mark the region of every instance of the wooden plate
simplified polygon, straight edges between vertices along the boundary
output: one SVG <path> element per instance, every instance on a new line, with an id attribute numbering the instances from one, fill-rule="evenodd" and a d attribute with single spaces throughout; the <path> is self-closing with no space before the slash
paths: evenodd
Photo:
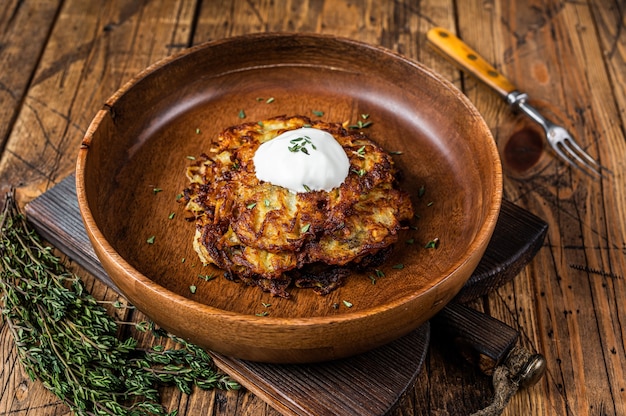
<path id="1" fill-rule="evenodd" d="M 502 177 L 499 156 L 488 128 L 469 100 L 450 84 L 421 65 L 386 50 L 345 39 L 315 35 L 287 34 L 261 34 L 222 40 L 199 46 L 148 68 L 116 93 L 95 117 L 83 141 L 77 163 L 77 195 L 87 232 L 106 271 L 129 300 L 164 328 L 222 354 L 255 361 L 292 363 L 330 360 L 363 352 L 407 334 L 436 313 L 457 293 L 477 265 L 493 232 L 501 202 Z M 362 131 L 389 150 L 402 153 L 393 157 L 404 176 L 402 186 L 411 193 L 417 215 L 414 228 L 402 235 L 391 257 L 380 269 L 385 276 L 376 276 L 374 271 L 350 275 L 345 285 L 324 298 L 308 290 L 292 289 L 292 300 L 274 298 L 260 290 L 227 281 L 217 269 L 202 266 L 192 248 L 193 223 L 186 221 L 182 203 L 175 200 L 187 184 L 184 173 L 190 159 L 208 149 L 212 140 L 224 128 L 247 121 L 256 121 L 283 114 L 316 117 L 321 112 L 324 120 L 357 123 L 366 114 L 371 125 Z M 435 237 L 441 242 L 435 250 L 424 246 Z"/>

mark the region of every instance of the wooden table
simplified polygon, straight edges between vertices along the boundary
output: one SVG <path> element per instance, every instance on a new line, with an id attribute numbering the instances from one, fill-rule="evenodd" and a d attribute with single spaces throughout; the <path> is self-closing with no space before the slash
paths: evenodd
<path id="1" fill-rule="evenodd" d="M 343 36 L 383 46 L 422 63 L 443 75 L 468 95 L 492 129 L 503 158 L 506 197 L 550 223 L 544 248 L 515 280 L 473 305 L 521 331 L 522 345 L 545 354 L 549 371 L 539 384 L 514 396 L 505 415 L 626 415 L 626 177 L 626 36 L 623 0 L 556 1 L 498 0 L 441 1 L 251 0 L 148 0 L 3 0 L 0 19 L 0 192 L 15 188 L 23 205 L 72 173 L 79 144 L 92 117 L 110 95 L 144 67 L 197 43 L 241 34 L 269 31 L 314 32 Z M 426 44 L 425 31 L 435 26 L 449 27 L 530 95 L 536 105 L 567 126 L 589 152 L 615 173 L 599 181 L 580 174 L 555 159 L 525 120 L 511 113 L 506 104 L 485 86 L 463 75 Z M 490 380 L 450 351 L 434 344 L 413 390 L 404 397 L 394 415 L 466 414 L 486 406 L 491 396 Z M 67 408 L 37 382 L 32 382 L 21 369 L 7 327 L 0 322 L 0 416 L 67 414 Z M 165 406 L 179 409 L 181 415 L 220 414 L 277 415 L 275 410 L 247 391 L 199 391 L 188 397 L 168 388 L 163 393 Z M 77 267 L 97 298 L 114 298 L 113 292 Z"/>

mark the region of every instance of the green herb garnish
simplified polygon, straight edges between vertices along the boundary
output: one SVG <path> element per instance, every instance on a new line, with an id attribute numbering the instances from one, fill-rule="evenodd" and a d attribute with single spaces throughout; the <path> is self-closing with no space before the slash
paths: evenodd
<path id="1" fill-rule="evenodd" d="M 438 248 L 440 240 L 438 239 L 440 238 L 434 238 L 434 239 L 428 242 L 425 246 L 425 248 L 429 249 L 432 248 Z"/>
<path id="2" fill-rule="evenodd" d="M 309 145 L 313 150 L 317 150 L 316 146 L 312 142 L 309 136 L 303 136 L 290 140 L 291 146 L 288 147 L 289 151 L 295 153 L 300 151 L 308 155 L 310 154 L 306 146 Z"/>
<path id="3" fill-rule="evenodd" d="M 203 274 L 199 275 L 198 274 L 198 278 L 203 279 L 201 280 L 207 281 L 211 280 L 215 278 L 215 275 L 213 274 L 208 274 L 202 275 Z"/>
<path id="4" fill-rule="evenodd" d="M 347 126 L 351 129 L 363 129 L 371 126 L 373 122 L 369 121 L 363 122 L 362 120 L 358 120 L 357 123 L 349 126 Z"/>
<path id="5" fill-rule="evenodd" d="M 153 235 L 151 236 L 145 241 L 149 244 L 154 244 L 155 240 L 155 236 Z"/>
<path id="6" fill-rule="evenodd" d="M 342 301 L 345 307 L 346 306 L 348 308 L 354 307 L 352 306 L 354 305 L 350 302 L 345 300 Z"/>
<path id="7" fill-rule="evenodd" d="M 352 169 L 352 172 L 356 173 L 360 178 L 366 174 L 366 170 L 361 168 L 362 169 Z"/>
<path id="8" fill-rule="evenodd" d="M 237 390 L 238 385 L 226 376 L 217 372 L 210 356 L 202 349 L 147 322 L 117 322 L 97 300 L 88 293 L 79 277 L 69 271 L 63 262 L 53 254 L 52 248 L 44 245 L 40 237 L 17 209 L 13 197 L 9 194 L 0 217 L 0 301 L 3 324 L 14 339 L 17 357 L 32 380 L 38 380 L 69 407 L 73 413 L 80 416 L 95 415 L 141 415 L 164 416 L 170 414 L 161 406 L 160 386 L 175 386 L 188 395 L 194 386 L 204 389 L 220 388 Z M 130 325 L 137 331 L 150 333 L 154 337 L 141 342 L 149 346 L 139 345 L 138 339 L 130 337 L 121 340 L 119 325 Z M 176 342 L 176 348 L 166 349 L 160 344 L 167 342 Z M 111 303 L 114 308 L 124 307 L 117 301 Z"/>

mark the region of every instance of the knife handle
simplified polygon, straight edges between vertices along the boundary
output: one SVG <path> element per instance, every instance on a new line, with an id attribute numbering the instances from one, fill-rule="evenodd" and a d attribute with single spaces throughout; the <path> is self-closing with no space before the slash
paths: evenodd
<path id="1" fill-rule="evenodd" d="M 429 30 L 427 34 L 427 38 L 435 49 L 446 57 L 450 59 L 464 70 L 492 88 L 504 98 L 517 89 L 513 83 L 512 83 L 483 58 L 460 39 L 448 30 L 440 27 L 436 27 Z"/>
<path id="2" fill-rule="evenodd" d="M 485 374 L 491 375 L 494 369 L 504 361 L 517 342 L 519 335 L 518 331 L 497 319 L 461 304 L 452 301 L 431 319 L 433 335 L 440 336 L 444 339 L 451 341 L 458 351 L 466 360 L 475 365 Z"/>

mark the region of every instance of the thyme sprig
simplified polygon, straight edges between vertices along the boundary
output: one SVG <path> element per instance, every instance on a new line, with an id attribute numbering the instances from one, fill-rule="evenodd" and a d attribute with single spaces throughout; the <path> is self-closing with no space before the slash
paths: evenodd
<path id="1" fill-rule="evenodd" d="M 191 393 L 193 386 L 203 389 L 238 389 L 238 385 L 227 376 L 217 372 L 210 356 L 202 349 L 170 334 L 151 323 L 134 324 L 139 331 L 149 331 L 157 342 L 172 340 L 177 347 L 168 349 L 158 345 L 148 348 L 139 348 L 137 340 L 131 337 L 122 340 L 118 336 L 119 325 L 86 290 L 80 278 L 71 272 L 49 246 L 44 245 L 38 235 L 19 211 L 10 193 L 0 216 L 0 298 L 2 317 L 14 339 L 18 357 L 31 379 L 37 379 L 64 402 L 78 415 L 174 415 L 178 411 L 168 413 L 160 403 L 158 388 L 162 386 L 175 386 L 186 394 Z"/>

